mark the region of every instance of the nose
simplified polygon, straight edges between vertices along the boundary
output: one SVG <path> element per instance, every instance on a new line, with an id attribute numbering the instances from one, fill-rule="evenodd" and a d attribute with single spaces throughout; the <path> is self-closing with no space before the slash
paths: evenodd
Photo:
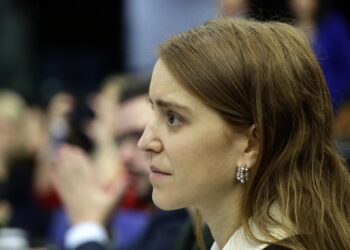
<path id="1" fill-rule="evenodd" d="M 161 141 L 157 136 L 157 130 L 156 126 L 152 124 L 152 121 L 149 121 L 146 126 L 144 131 L 141 137 L 138 142 L 138 148 L 144 151 L 154 152 L 155 153 L 159 153 L 163 150 L 163 146 Z"/>

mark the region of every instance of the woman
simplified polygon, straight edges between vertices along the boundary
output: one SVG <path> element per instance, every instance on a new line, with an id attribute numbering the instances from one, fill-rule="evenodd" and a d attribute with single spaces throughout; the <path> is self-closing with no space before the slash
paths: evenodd
<path id="1" fill-rule="evenodd" d="M 350 249 L 350 215 L 348 207 L 350 199 L 350 178 L 342 159 L 335 150 L 331 137 L 332 111 L 329 93 L 319 66 L 306 40 L 299 31 L 289 25 L 276 22 L 263 23 L 245 20 L 217 19 L 173 37 L 160 46 L 159 59 L 155 66 L 149 91 L 150 101 L 154 111 L 139 142 L 139 147 L 150 154 L 150 180 L 153 186 L 153 200 L 160 208 L 169 210 L 192 206 L 198 209 L 208 225 L 215 240 L 212 249 Z"/>

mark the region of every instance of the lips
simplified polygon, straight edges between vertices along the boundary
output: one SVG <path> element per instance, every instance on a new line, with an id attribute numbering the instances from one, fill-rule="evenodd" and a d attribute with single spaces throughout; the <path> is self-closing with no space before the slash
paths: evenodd
<path id="1" fill-rule="evenodd" d="M 163 171 L 156 167 L 152 165 L 151 167 L 150 165 L 150 169 L 152 173 L 160 174 L 165 175 L 172 175 L 170 173 Z"/>

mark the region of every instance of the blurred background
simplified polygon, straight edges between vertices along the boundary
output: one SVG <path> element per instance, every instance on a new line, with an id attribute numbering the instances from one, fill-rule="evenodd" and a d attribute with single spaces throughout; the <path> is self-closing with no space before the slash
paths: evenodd
<path id="1" fill-rule="evenodd" d="M 349 160 L 350 152 L 350 12 L 346 7 L 346 1 L 306 0 L 150 0 L 79 1 L 75 0 L 46 1 L 40 0 L 0 0 L 0 229 L 0 250 L 5 238 L 14 237 L 19 246 L 24 244 L 33 248 L 43 246 L 54 249 L 62 243 L 57 220 L 53 215 L 60 204 L 59 199 L 51 189 L 47 173 L 51 153 L 60 142 L 67 141 L 80 146 L 88 152 L 96 152 L 96 148 L 107 142 L 109 136 L 113 139 L 111 113 L 117 112 L 116 104 L 119 88 L 124 84 L 133 84 L 130 76 L 149 76 L 156 59 L 157 45 L 170 35 L 200 24 L 211 18 L 224 15 L 234 17 L 254 17 L 261 20 L 281 20 L 294 23 L 304 31 L 312 46 L 323 70 L 332 95 L 335 116 L 334 137 L 340 151 Z M 96 156 L 97 162 L 108 165 L 101 156 Z M 21 229 L 16 231 L 8 228 Z"/>
<path id="2" fill-rule="evenodd" d="M 88 1 L 73 1 L 63 0 L 59 1 L 23 0 L 0 0 L 0 79 L 1 87 L 15 90 L 26 98 L 29 103 L 47 102 L 54 93 L 61 90 L 68 90 L 76 94 L 88 93 L 96 90 L 104 77 L 109 74 L 117 72 L 150 72 L 155 61 L 155 53 L 158 44 L 171 34 L 181 31 L 201 23 L 210 18 L 214 17 L 219 13 L 217 0 L 151 0 L 105 1 L 99 4 Z M 255 0 L 250 2 L 250 6 L 260 19 L 269 19 L 279 17 L 291 17 L 288 0 L 281 1 L 273 0 Z M 340 12 L 345 20 L 349 23 L 350 15 L 345 6 L 345 1 L 335 0 L 328 4 L 327 8 L 332 8 Z M 308 0 L 312 2 L 317 0 Z"/>

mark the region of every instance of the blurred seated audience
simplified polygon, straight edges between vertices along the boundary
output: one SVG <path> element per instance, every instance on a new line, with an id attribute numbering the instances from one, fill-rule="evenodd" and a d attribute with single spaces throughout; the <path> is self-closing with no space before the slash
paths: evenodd
<path id="1" fill-rule="evenodd" d="M 338 111 L 335 116 L 334 127 L 334 134 L 336 142 L 336 144 L 338 148 L 346 160 L 349 168 L 350 170 L 350 97 L 349 95 L 339 108 Z"/>
<path id="2" fill-rule="evenodd" d="M 92 110 L 96 116 L 89 123 L 85 123 L 84 128 L 85 132 L 92 141 L 94 145 L 94 150 L 92 154 L 97 170 L 98 168 L 97 174 L 99 179 L 103 182 L 109 183 L 115 177 L 118 161 L 117 147 L 115 141 L 115 135 L 117 128 L 119 108 L 118 102 L 118 98 L 121 87 L 127 83 L 128 77 L 123 75 L 110 75 L 103 80 L 99 91 L 89 98 L 88 105 Z"/>
<path id="3" fill-rule="evenodd" d="M 223 16 L 240 17 L 248 17 L 249 15 L 249 5 L 250 1 L 248 0 L 218 0 L 218 5 L 219 11 Z"/>
<path id="4" fill-rule="evenodd" d="M 34 174 L 37 163 L 37 153 L 41 143 L 40 133 L 37 129 L 40 122 L 41 116 L 40 110 L 33 107 L 27 107 L 23 99 L 16 93 L 9 91 L 0 91 L 0 172 L 1 194 L 0 201 L 2 225 L 7 228 L 16 228 L 24 230 L 27 234 L 30 246 L 38 246 L 46 244 L 48 222 L 50 217 L 50 213 L 42 209 L 37 202 L 33 190 L 33 182 Z"/>
<path id="5" fill-rule="evenodd" d="M 296 19 L 296 23 L 305 33 L 311 43 L 325 76 L 332 98 L 334 110 L 337 111 L 339 106 L 344 102 L 344 98 L 350 93 L 350 32 L 346 22 L 341 15 L 330 8 L 330 3 L 326 0 L 288 0 L 288 4 L 292 13 Z"/>

